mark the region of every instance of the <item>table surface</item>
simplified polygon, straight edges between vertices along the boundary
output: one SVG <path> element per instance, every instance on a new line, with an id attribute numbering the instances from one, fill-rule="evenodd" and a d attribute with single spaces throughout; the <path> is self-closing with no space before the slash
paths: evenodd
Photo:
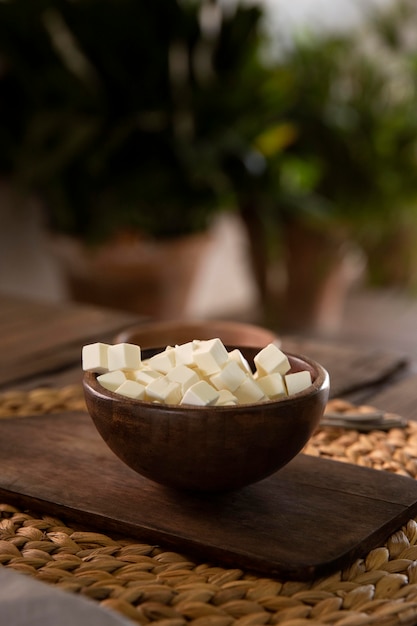
<path id="1" fill-rule="evenodd" d="M 134 324 L 148 321 L 140 316 L 83 305 L 34 301 L 12 296 L 0 294 L 0 348 L 2 356 L 0 368 L 0 394 L 16 390 L 31 390 L 46 386 L 60 388 L 64 385 L 81 383 L 81 349 L 84 344 L 96 341 L 110 342 L 120 330 Z M 370 404 L 384 410 L 397 413 L 410 421 L 417 421 L 416 384 L 416 364 L 404 355 L 386 349 L 366 346 L 363 341 L 346 344 L 338 341 L 282 336 L 282 347 L 287 351 L 305 354 L 322 363 L 329 372 L 331 383 L 331 397 L 344 398 L 355 403 Z"/>

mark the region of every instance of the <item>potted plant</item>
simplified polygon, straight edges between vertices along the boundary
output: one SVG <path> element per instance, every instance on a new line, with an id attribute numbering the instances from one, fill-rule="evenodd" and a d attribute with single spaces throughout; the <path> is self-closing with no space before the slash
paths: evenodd
<path id="1" fill-rule="evenodd" d="M 417 235 L 417 211 L 415 186 L 417 121 L 415 114 L 415 103 L 417 95 L 417 49 L 414 33 L 414 26 L 417 15 L 416 4 L 411 0 L 401 0 L 372 15 L 370 21 L 368 51 L 376 56 L 383 67 L 391 95 L 399 106 L 397 117 L 389 127 L 382 131 L 380 139 L 384 141 L 386 154 L 391 158 L 384 170 L 386 194 L 391 201 L 393 210 L 386 215 L 386 219 L 375 227 L 366 229 L 361 241 L 368 258 L 368 283 L 373 287 L 386 287 L 406 290 L 415 295 L 417 288 L 417 255 L 415 243 Z M 396 134 L 397 141 L 393 141 L 393 129 Z"/>
<path id="2" fill-rule="evenodd" d="M 292 49 L 272 65 L 263 88 L 271 110 L 266 123 L 249 137 L 246 148 L 235 161 L 231 170 L 235 186 L 241 188 L 239 203 L 253 240 L 254 257 L 260 282 L 265 323 L 281 328 L 327 332 L 337 330 L 341 321 L 346 294 L 354 275 L 357 249 L 367 251 L 366 241 L 370 239 L 369 233 L 392 233 L 393 223 L 417 223 L 416 198 L 417 121 L 415 115 L 416 83 L 410 62 L 401 64 L 402 75 L 387 73 L 386 56 L 367 50 L 368 39 L 356 32 L 296 40 Z M 398 79 L 406 81 L 407 89 L 398 90 Z M 367 26 L 367 37 L 375 27 L 371 19 Z M 257 168 L 247 168 L 247 162 L 258 163 Z"/>
<path id="3" fill-rule="evenodd" d="M 68 0 L 14 0 L 0 4 L 0 92 L 3 97 L 0 136 L 3 146 L 0 164 L 2 175 L 41 199 L 49 232 L 60 236 L 56 247 L 66 260 L 69 284 L 75 298 L 103 303 L 113 284 L 119 289 L 110 304 L 168 318 L 182 314 L 187 291 L 179 286 L 180 267 L 188 276 L 187 285 L 193 277 L 199 250 L 216 213 L 230 208 L 230 190 L 222 166 L 224 143 L 228 141 L 228 129 L 243 105 L 233 88 L 246 65 L 260 11 L 249 7 L 238 7 L 233 13 L 222 12 L 220 3 L 165 0 L 85 0 L 79 3 Z M 134 266 L 143 264 L 144 283 L 139 281 Z M 169 274 L 159 282 L 159 266 Z M 73 258 L 74 249 L 82 253 L 78 261 Z M 156 304 L 151 304 L 151 292 L 158 296 Z M 168 304 L 168 293 L 177 300 Z"/>

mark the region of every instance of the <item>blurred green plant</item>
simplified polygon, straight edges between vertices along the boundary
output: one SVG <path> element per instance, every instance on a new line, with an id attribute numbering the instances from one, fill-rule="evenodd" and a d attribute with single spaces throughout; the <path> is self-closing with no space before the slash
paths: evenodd
<path id="1" fill-rule="evenodd" d="M 357 242 L 370 255 L 395 233 L 401 231 L 417 232 L 417 44 L 412 34 L 417 12 L 411 1 L 405 0 L 387 11 L 369 14 L 362 31 L 314 36 L 306 34 L 294 39 L 292 48 L 271 65 L 262 88 L 270 115 L 265 124 L 251 137 L 247 151 L 233 162 L 232 177 L 243 190 L 240 199 L 242 213 L 252 233 L 256 232 L 259 280 L 267 291 L 267 265 L 271 257 L 285 259 L 286 251 L 285 233 L 287 224 L 297 222 L 314 232 L 331 234 Z M 256 171 L 246 165 L 255 162 L 259 164 Z"/>
<path id="2" fill-rule="evenodd" d="M 286 102 L 280 101 L 280 116 L 291 130 L 286 143 L 277 143 L 274 151 L 264 138 L 274 137 L 283 124 L 266 129 L 255 144 L 265 158 L 269 175 L 269 183 L 279 215 L 288 218 L 300 215 L 318 217 L 322 228 L 324 219 L 332 226 L 339 224 L 356 236 L 369 226 L 383 225 L 388 217 L 397 215 L 399 209 L 417 197 L 416 161 L 417 153 L 417 135 L 415 59 L 401 59 L 403 79 L 408 84 L 401 94 L 398 88 L 399 74 L 390 77 L 383 59 L 378 55 L 372 56 L 361 49 L 362 38 L 356 35 L 299 42 L 270 79 L 270 90 L 286 93 Z"/>
<path id="3" fill-rule="evenodd" d="M 10 0 L 0 3 L 0 170 L 3 176 L 11 176 L 19 187 L 39 194 L 45 206 L 49 225 L 53 229 L 88 240 L 103 240 L 119 228 L 134 229 L 153 237 L 171 237 L 204 229 L 217 212 L 230 207 L 231 190 L 223 168 L 224 155 L 235 140 L 233 126 L 250 124 L 254 113 L 254 86 L 260 79 L 256 73 L 259 42 L 258 26 L 261 13 L 258 8 L 238 6 L 234 11 L 222 11 L 221 3 L 165 0 Z"/>

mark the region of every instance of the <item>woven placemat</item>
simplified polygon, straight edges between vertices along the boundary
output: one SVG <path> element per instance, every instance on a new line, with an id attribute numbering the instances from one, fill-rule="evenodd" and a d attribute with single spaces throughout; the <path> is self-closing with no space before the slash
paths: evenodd
<path id="1" fill-rule="evenodd" d="M 390 626 L 417 624 L 417 520 L 412 519 L 389 538 L 385 545 L 373 550 L 347 568 L 327 577 L 307 582 L 284 581 L 260 576 L 237 569 L 218 567 L 214 564 L 192 561 L 185 555 L 127 538 L 106 535 L 65 523 L 61 520 L 21 510 L 4 503 L 0 505 L 0 564 L 70 592 L 82 594 L 138 623 L 156 626 L 254 626 L 265 624 L 279 624 L 283 626 L 363 626 L 367 625 Z M 405 428 L 363 433 L 331 427 L 319 429 L 305 448 L 305 453 L 417 477 L 417 424 L 410 422 Z M 77 385 L 60 389 L 38 389 L 28 392 L 6 392 L 0 396 L 0 418 L 66 410 L 85 410 L 82 391 Z"/>

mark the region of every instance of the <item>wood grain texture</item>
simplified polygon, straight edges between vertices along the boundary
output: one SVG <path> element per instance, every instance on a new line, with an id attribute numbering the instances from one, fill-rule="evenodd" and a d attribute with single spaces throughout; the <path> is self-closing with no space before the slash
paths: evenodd
<path id="1" fill-rule="evenodd" d="M 119 331 L 129 324 L 140 319 L 138 316 L 89 306 L 74 305 L 69 303 L 49 303 L 33 301 L 23 298 L 0 295 L 0 326 L 2 330 L 0 337 L 0 350 L 2 357 L 0 364 L 0 386 L 10 384 L 28 377 L 58 370 L 71 364 L 81 363 L 81 346 L 91 341 L 103 341 L 110 340 Z"/>
<path id="2" fill-rule="evenodd" d="M 417 421 L 417 404 L 416 400 L 417 394 L 417 375 L 413 374 L 406 378 L 397 381 L 393 381 L 373 395 L 372 402 L 376 407 L 383 407 L 387 411 L 397 413 L 409 420 Z"/>
<path id="3" fill-rule="evenodd" d="M 320 363 L 330 373 L 331 397 L 337 397 L 382 382 L 405 368 L 408 363 L 407 358 L 400 354 L 391 351 L 379 350 L 365 346 L 320 341 L 309 339 L 290 337 L 282 337 L 282 348 L 290 352 L 307 355 Z"/>
<path id="4" fill-rule="evenodd" d="M 97 433 L 89 416 L 83 413 L 64 413 L 48 416 L 3 420 L 0 424 L 0 497 L 12 504 L 67 518 L 95 530 L 118 533 L 161 544 L 211 562 L 248 569 L 291 579 L 305 579 L 326 574 L 349 563 L 379 544 L 417 512 L 417 481 L 387 473 L 302 455 L 271 477 L 251 486 L 223 495 L 196 495 L 167 489 L 139 476 L 122 463 L 106 446 Z"/>

